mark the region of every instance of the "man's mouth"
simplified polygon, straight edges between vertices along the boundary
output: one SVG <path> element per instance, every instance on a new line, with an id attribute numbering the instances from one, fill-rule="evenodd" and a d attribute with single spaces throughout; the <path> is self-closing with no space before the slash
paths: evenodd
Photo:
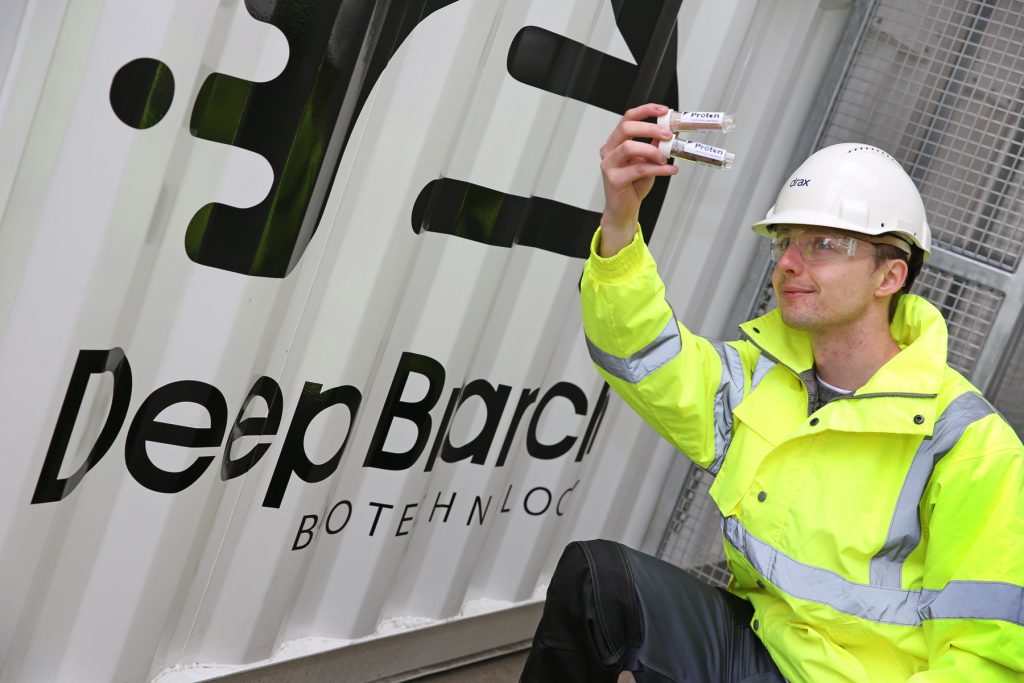
<path id="1" fill-rule="evenodd" d="M 813 289 L 794 286 L 785 286 L 781 288 L 782 296 L 787 299 L 795 299 L 810 294 L 815 293 Z"/>

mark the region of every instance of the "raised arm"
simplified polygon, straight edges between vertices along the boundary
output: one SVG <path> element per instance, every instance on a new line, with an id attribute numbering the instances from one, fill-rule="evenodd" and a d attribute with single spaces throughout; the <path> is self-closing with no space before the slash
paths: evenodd
<path id="1" fill-rule="evenodd" d="M 628 111 L 601 149 L 606 203 L 601 226 L 595 235 L 581 283 L 581 298 L 584 328 L 591 357 L 611 387 L 659 433 L 699 465 L 713 470 L 724 454 L 732 424 L 731 410 L 744 394 L 758 352 L 745 343 L 717 344 L 690 332 L 677 322 L 665 296 L 665 289 L 655 263 L 638 230 L 637 220 L 640 204 L 650 190 L 656 176 L 675 174 L 675 167 L 666 164 L 655 146 L 632 138 L 643 136 L 648 138 L 671 137 L 667 130 L 641 119 L 666 112 L 662 105 L 648 104 Z M 733 360 L 723 364 L 724 356 Z"/>
<path id="2" fill-rule="evenodd" d="M 657 176 L 669 176 L 678 172 L 678 167 L 667 164 L 667 160 L 658 150 L 656 142 L 673 138 L 671 132 L 655 123 L 643 121 L 648 118 L 660 116 L 669 110 L 661 104 L 646 104 L 627 111 L 600 150 L 601 166 L 605 197 L 605 206 L 601 221 L 601 240 L 598 251 L 600 256 L 606 258 L 614 255 L 631 242 L 637 225 L 640 205 L 650 191 Z M 652 139 L 653 143 L 634 138 Z"/>

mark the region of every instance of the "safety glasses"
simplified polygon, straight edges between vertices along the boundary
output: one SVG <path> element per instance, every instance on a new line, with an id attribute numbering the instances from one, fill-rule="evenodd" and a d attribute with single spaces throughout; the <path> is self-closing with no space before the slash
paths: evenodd
<path id="1" fill-rule="evenodd" d="M 859 253 L 869 255 L 873 253 L 875 245 L 852 237 L 833 233 L 803 230 L 781 229 L 771 238 L 771 252 L 773 260 L 778 261 L 791 246 L 795 245 L 803 260 L 809 262 L 817 262 L 841 259 L 852 259 Z"/>

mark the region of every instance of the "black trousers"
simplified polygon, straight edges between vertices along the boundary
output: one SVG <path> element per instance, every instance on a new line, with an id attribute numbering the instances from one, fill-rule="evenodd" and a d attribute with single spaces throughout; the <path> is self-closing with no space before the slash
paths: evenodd
<path id="1" fill-rule="evenodd" d="M 550 582 L 544 609 L 521 679 L 521 683 L 615 683 L 621 671 L 631 671 L 638 683 L 691 681 L 702 683 L 780 683 L 784 681 L 768 653 L 749 625 L 754 611 L 747 601 L 705 584 L 671 564 L 610 541 L 571 542 L 563 552 Z"/>

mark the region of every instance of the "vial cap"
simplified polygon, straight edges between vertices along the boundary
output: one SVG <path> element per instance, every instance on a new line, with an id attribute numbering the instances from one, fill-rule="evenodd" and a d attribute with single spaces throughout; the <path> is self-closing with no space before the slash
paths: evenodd
<path id="1" fill-rule="evenodd" d="M 659 142 L 658 147 L 659 151 L 663 156 L 667 158 L 671 157 L 672 149 L 674 138 L 673 139 L 665 140 Z"/>

